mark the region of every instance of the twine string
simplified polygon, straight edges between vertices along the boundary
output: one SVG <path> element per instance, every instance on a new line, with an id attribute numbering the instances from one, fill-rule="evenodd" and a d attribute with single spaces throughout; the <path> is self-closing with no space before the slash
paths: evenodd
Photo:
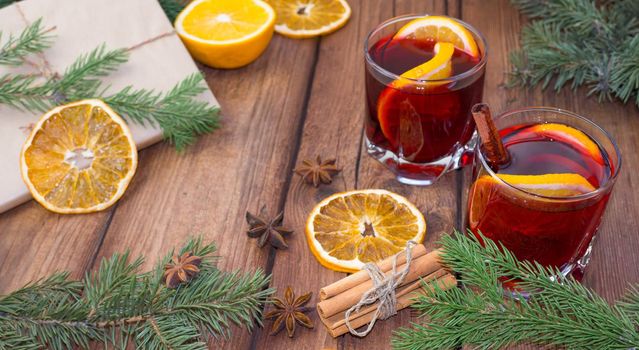
<path id="1" fill-rule="evenodd" d="M 407 241 L 405 252 L 406 258 L 406 267 L 400 272 L 397 271 L 397 260 L 401 252 L 395 255 L 392 260 L 392 268 L 391 273 L 387 276 L 383 273 L 377 265 L 373 263 L 368 263 L 364 265 L 363 270 L 367 271 L 373 283 L 373 287 L 364 293 L 358 303 L 347 310 L 345 314 L 345 323 L 350 333 L 356 336 L 363 337 L 369 333 L 378 319 L 385 319 L 397 313 L 397 299 L 395 294 L 398 286 L 400 286 L 410 269 L 412 257 L 412 247 L 417 243 L 413 241 Z M 359 332 L 351 326 L 350 319 L 351 313 L 360 311 L 361 307 L 375 303 L 379 300 L 379 304 L 365 330 L 361 332 Z"/>

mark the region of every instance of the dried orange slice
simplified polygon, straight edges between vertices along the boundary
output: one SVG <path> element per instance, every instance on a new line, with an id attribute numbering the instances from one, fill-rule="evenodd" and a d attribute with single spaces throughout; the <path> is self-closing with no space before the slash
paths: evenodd
<path id="1" fill-rule="evenodd" d="M 137 165 L 137 149 L 127 125 L 113 110 L 100 100 L 85 100 L 57 107 L 46 113 L 37 123 L 23 146 L 20 159 L 22 176 L 34 199 L 48 209 L 58 213 L 87 213 L 103 210 L 114 204 L 123 194 L 134 175 Z"/>
<path id="2" fill-rule="evenodd" d="M 404 197 L 388 191 L 379 189 L 359 190 L 335 194 L 318 203 L 309 215 L 306 226 L 306 237 L 311 251 L 322 265 L 335 271 L 352 272 L 360 270 L 365 263 L 379 261 L 403 250 L 409 240 L 419 243 L 423 241 L 426 230 L 426 221 L 418 209 Z"/>
<path id="3" fill-rule="evenodd" d="M 452 18 L 441 16 L 427 16 L 425 17 L 416 19 L 411 21 L 405 25 L 395 34 L 394 39 L 411 38 L 422 40 L 432 40 L 439 43 L 446 42 L 451 43 L 457 48 L 476 58 L 480 57 L 480 53 L 475 40 L 471 32 L 458 22 Z"/>
<path id="4" fill-rule="evenodd" d="M 275 12 L 266 2 L 259 0 L 194 0 L 178 16 L 175 22 L 176 31 L 193 57 L 204 64 L 218 68 L 237 68 L 250 63 L 259 57 L 268 45 L 272 37 L 275 23 Z"/>
<path id="5" fill-rule="evenodd" d="M 329 34 L 344 26 L 350 17 L 351 13 L 350 5 L 344 0 L 268 0 L 269 4 L 273 7 L 277 15 L 275 31 L 282 35 L 293 38 L 307 38 Z"/>

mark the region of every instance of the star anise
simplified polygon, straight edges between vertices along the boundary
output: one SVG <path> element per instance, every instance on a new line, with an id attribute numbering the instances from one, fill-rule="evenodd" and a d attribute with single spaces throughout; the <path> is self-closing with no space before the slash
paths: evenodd
<path id="1" fill-rule="evenodd" d="M 303 160 L 301 165 L 299 165 L 294 171 L 299 175 L 308 183 L 316 187 L 320 186 L 320 183 L 329 184 L 332 182 L 332 177 L 342 171 L 336 165 L 336 159 L 330 159 L 322 161 L 320 156 L 318 154 L 316 160 L 309 159 Z"/>
<path id="2" fill-rule="evenodd" d="M 289 337 L 293 338 L 297 322 L 298 323 L 307 328 L 312 329 L 314 326 L 312 320 L 305 314 L 313 309 L 303 306 L 312 298 L 312 291 L 297 298 L 289 285 L 285 292 L 284 299 L 277 298 L 273 298 L 274 309 L 265 314 L 265 319 L 275 319 L 271 328 L 271 335 L 274 335 L 280 332 L 285 326 Z"/>
<path id="3" fill-rule="evenodd" d="M 283 212 L 280 212 L 274 219 L 266 219 L 265 207 L 262 207 L 259 217 L 249 212 L 246 213 L 246 219 L 250 227 L 247 233 L 250 238 L 258 238 L 258 246 L 263 247 L 267 242 L 273 247 L 282 249 L 289 248 L 284 237 L 294 232 L 282 225 L 283 219 Z"/>
<path id="4" fill-rule="evenodd" d="M 173 254 L 172 261 L 164 266 L 165 271 L 163 275 L 164 281 L 168 288 L 176 288 L 179 284 L 188 282 L 200 271 L 199 269 L 202 259 L 199 257 L 194 255 L 190 252 L 186 252 L 180 256 Z"/>

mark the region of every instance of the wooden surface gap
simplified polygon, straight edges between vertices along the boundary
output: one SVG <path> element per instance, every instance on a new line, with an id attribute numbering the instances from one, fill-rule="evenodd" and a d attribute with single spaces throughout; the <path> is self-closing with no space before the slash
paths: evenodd
<path id="1" fill-rule="evenodd" d="M 286 178 L 281 190 L 280 196 L 278 201 L 276 213 L 284 211 L 287 196 L 290 189 L 292 177 L 294 176 L 294 172 L 295 166 L 298 160 L 298 152 L 301 142 L 305 123 L 308 112 L 308 106 L 311 95 L 313 82 L 314 80 L 318 61 L 321 42 L 321 37 L 316 40 L 311 66 L 309 73 L 301 109 L 299 114 L 300 118 L 300 122 L 294 135 L 295 139 L 290 152 L 289 162 L 287 166 Z M 268 275 L 272 274 L 273 269 L 277 255 L 277 250 L 271 246 L 265 267 L 265 273 Z M 258 327 L 251 334 L 251 338 L 248 349 L 256 349 L 258 337 L 261 331 L 267 331 L 262 327 Z M 268 306 L 266 303 L 262 309 L 262 314 L 264 314 Z M 268 286 L 272 288 L 272 279 Z M 298 231 L 296 234 L 300 234 Z"/>
<path id="2" fill-rule="evenodd" d="M 118 207 L 118 203 L 116 203 L 108 213 L 103 226 L 100 230 L 98 234 L 98 241 L 94 251 L 91 257 L 87 262 L 87 264 L 85 267 L 85 271 L 88 272 L 91 270 L 92 266 L 95 266 L 96 261 L 98 257 L 106 236 L 109 231 L 110 226 L 116 211 Z"/>

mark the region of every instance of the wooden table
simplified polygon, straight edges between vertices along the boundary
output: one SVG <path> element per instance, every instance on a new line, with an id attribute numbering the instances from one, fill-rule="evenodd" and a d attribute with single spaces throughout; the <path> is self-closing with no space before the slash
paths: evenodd
<path id="1" fill-rule="evenodd" d="M 102 258 L 127 249 L 147 257 L 146 269 L 159 257 L 194 233 L 218 243 L 222 269 L 254 270 L 259 268 L 273 274 L 272 285 L 282 290 L 291 284 L 297 292 L 314 291 L 314 302 L 320 287 L 344 277 L 319 265 L 309 251 L 303 233 L 303 226 L 308 212 L 318 201 L 335 192 L 359 188 L 384 188 L 404 195 L 418 205 L 428 220 L 427 246 L 432 248 L 439 237 L 461 226 L 465 206 L 464 198 L 468 185 L 468 171 L 450 173 L 433 186 L 425 188 L 405 186 L 395 181 L 391 173 L 367 155 L 363 146 L 364 91 L 363 42 L 366 35 L 375 25 L 390 17 L 410 13 L 446 14 L 460 18 L 476 26 L 487 38 L 489 53 L 484 99 L 497 111 L 529 105 L 557 106 L 586 115 L 611 133 L 621 148 L 624 162 L 604 223 L 600 229 L 594 255 L 583 282 L 609 300 L 619 297 L 629 283 L 639 282 L 639 242 L 636 238 L 639 225 L 639 181 L 635 171 L 639 168 L 639 116 L 635 106 L 612 103 L 601 104 L 581 91 L 560 93 L 504 88 L 509 52 L 518 47 L 520 29 L 525 21 L 507 0 L 348 0 L 353 9 L 352 18 L 344 28 L 326 38 L 294 40 L 276 35 L 264 55 L 248 67 L 230 71 L 203 68 L 210 86 L 223 107 L 224 122 L 221 129 L 205 137 L 181 155 L 168 144 L 159 144 L 141 152 L 137 174 L 126 194 L 113 208 L 97 214 L 68 216 L 53 214 L 32 201 L 0 216 L 0 293 L 6 293 L 28 282 L 57 270 L 69 270 L 75 279 L 97 266 Z M 294 341 L 282 334 L 269 337 L 267 329 L 259 329 L 251 334 L 236 328 L 232 340 L 223 345 L 228 349 L 387 349 L 393 330 L 413 320 L 410 311 L 402 311 L 398 316 L 378 324 L 373 333 L 362 339 L 344 335 L 334 340 L 325 332 L 316 315 L 312 315 L 316 325 L 314 331 L 300 328 Z M 271 214 L 284 209 L 285 224 L 297 231 L 289 240 L 290 249 L 281 251 L 262 249 L 246 236 L 245 211 L 258 211 L 265 204 Z M 317 155 L 336 158 L 343 171 L 331 185 L 316 189 L 305 184 L 291 171 L 299 161 Z"/>

